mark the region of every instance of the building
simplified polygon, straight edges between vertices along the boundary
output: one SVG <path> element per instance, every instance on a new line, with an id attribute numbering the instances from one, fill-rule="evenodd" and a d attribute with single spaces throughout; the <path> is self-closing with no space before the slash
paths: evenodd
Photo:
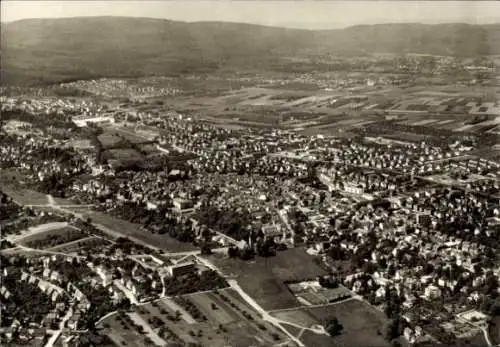
<path id="1" fill-rule="evenodd" d="M 261 229 L 263 233 L 266 238 L 273 239 L 276 241 L 278 241 L 282 239 L 284 235 L 283 232 L 279 226 L 272 224 L 265 224 L 267 225 L 263 225 Z"/>
<path id="2" fill-rule="evenodd" d="M 193 206 L 193 205 L 192 201 L 185 199 L 180 198 L 177 198 L 173 199 L 173 204 L 175 209 L 181 212 L 183 212 L 192 208 Z"/>
<path id="3" fill-rule="evenodd" d="M 194 262 L 183 262 L 185 263 L 181 263 L 174 265 L 168 267 L 168 271 L 170 275 L 170 276 L 174 277 L 183 276 L 192 273 L 196 271 L 196 267 Z"/>
<path id="4" fill-rule="evenodd" d="M 82 115 L 73 118 L 73 121 L 77 126 L 82 127 L 88 126 L 91 123 L 99 124 L 114 123 L 114 117 L 110 116 L 98 116 L 86 115 Z"/>
<path id="5" fill-rule="evenodd" d="M 364 193 L 364 189 L 362 187 L 349 184 L 346 184 L 344 187 L 344 191 L 351 194 L 360 195 Z"/>
<path id="6" fill-rule="evenodd" d="M 428 214 L 418 214 L 417 217 L 417 222 L 421 227 L 428 228 L 431 224 L 432 223 L 431 216 Z"/>
<path id="7" fill-rule="evenodd" d="M 435 299 L 440 297 L 441 295 L 441 290 L 439 287 L 432 285 L 427 286 L 424 293 L 425 298 L 430 299 Z"/>

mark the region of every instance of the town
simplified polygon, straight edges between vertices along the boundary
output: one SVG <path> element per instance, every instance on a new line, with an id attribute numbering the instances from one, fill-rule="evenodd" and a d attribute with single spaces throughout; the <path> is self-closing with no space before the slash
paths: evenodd
<path id="1" fill-rule="evenodd" d="M 55 347 L 66 346 L 169 346 L 353 347 L 500 346 L 500 97 L 498 47 L 489 47 L 498 37 L 498 25 L 462 24 L 374 24 L 324 30 L 285 28 L 225 22 L 189 22 L 137 17 L 148 4 L 140 4 L 134 17 L 100 17 L 24 19 L 2 24 L 2 70 L 0 138 L 0 345 L 10 346 Z"/>
<path id="2" fill-rule="evenodd" d="M 312 340 L 327 345 L 340 342 L 412 345 L 438 342 L 449 343 L 477 341 L 494 346 L 498 337 L 499 295 L 500 167 L 495 158 L 481 156 L 481 149 L 495 141 L 494 137 L 460 130 L 443 139 L 432 134 L 406 141 L 383 135 L 387 116 L 366 125 L 349 136 L 305 134 L 294 127 L 223 127 L 187 111 L 141 111 L 141 107 L 160 107 L 155 90 L 148 89 L 153 94 L 125 106 L 83 97 L 4 96 L 2 102 L 2 288 L 2 337 L 11 344 L 38 341 L 37 345 L 68 345 L 74 340 L 88 339 L 101 344 L 163 345 L 172 341 L 204 345 L 234 344 L 254 336 L 236 332 L 230 322 L 241 321 L 260 337 L 260 344 L 310 345 Z M 365 314 L 373 329 L 354 333 L 343 309 L 346 304 Z M 407 123 L 400 133 L 421 132 L 422 125 Z M 116 85 L 104 80 L 101 87 L 116 90 Z M 256 274 L 242 266 L 254 262 Z"/>

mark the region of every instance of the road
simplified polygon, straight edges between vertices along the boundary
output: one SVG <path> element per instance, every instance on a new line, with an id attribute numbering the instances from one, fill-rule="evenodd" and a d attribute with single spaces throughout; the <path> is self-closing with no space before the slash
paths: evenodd
<path id="1" fill-rule="evenodd" d="M 500 344 L 496 345 L 491 341 L 488 330 L 487 328 L 480 327 L 482 328 L 480 328 L 482 332 L 489 347 L 500 347 Z"/>
<path id="2" fill-rule="evenodd" d="M 294 342 L 301 347 L 305 346 L 301 341 L 282 326 L 282 324 L 286 324 L 302 329 L 309 330 L 317 334 L 327 334 L 323 328 L 314 328 L 301 326 L 297 324 L 282 320 L 279 319 L 270 315 L 270 313 L 262 308 L 254 299 L 243 290 L 236 280 L 232 279 L 228 279 L 227 281 L 231 288 L 237 292 L 245 301 L 245 302 L 261 315 L 262 319 L 270 323 L 285 334 Z M 217 272 L 224 277 L 224 276 L 218 268 L 208 260 L 201 257 L 197 257 L 197 259 L 209 268 Z"/>
<path id="3" fill-rule="evenodd" d="M 132 236 L 116 231 L 98 223 L 92 222 L 93 226 L 107 234 L 115 238 L 121 237 L 125 237 L 134 242 L 141 245 L 153 250 L 158 251 L 163 249 L 149 243 Z M 88 219 L 83 214 L 67 209 L 57 204 L 51 195 L 47 195 L 48 200 L 49 204 L 44 206 L 58 210 L 65 213 L 71 214 L 76 217 L 82 220 L 86 221 Z M 199 250 L 195 250 L 193 251 L 179 252 L 173 253 L 169 252 L 165 252 L 164 255 L 169 256 L 180 256 L 197 255 L 202 252 Z M 212 249 L 212 252 L 226 252 L 228 247 L 219 247 L 221 248 Z M 228 237 L 232 242 L 236 243 L 237 241 Z M 222 234 L 219 232 L 220 235 L 224 235 Z"/>
<path id="4" fill-rule="evenodd" d="M 60 255 L 65 257 L 76 258 L 85 259 L 85 257 L 82 257 L 77 255 L 73 255 L 61 252 L 47 250 L 43 250 L 26 247 L 27 246 L 18 245 L 18 246 L 12 249 L 14 251 L 18 249 L 21 251 L 30 252 L 53 255 Z"/>
<path id="5" fill-rule="evenodd" d="M 251 296 L 246 293 L 234 279 L 230 279 L 228 282 L 231 288 L 237 292 L 245 301 L 249 305 L 262 316 L 262 319 L 270 323 L 289 337 L 289 339 L 301 347 L 306 347 L 301 341 L 282 326 L 282 324 L 287 324 L 302 329 L 309 330 L 318 334 L 326 334 L 326 332 L 321 328 L 304 327 L 297 324 L 285 321 L 272 316 L 257 303 Z M 129 239 L 152 249 L 158 250 L 160 249 L 145 242 L 113 230 L 97 223 L 91 223 L 96 227 L 101 230 L 116 237 L 128 237 Z M 165 255 L 178 255 L 182 256 L 193 255 L 203 264 L 207 267 L 215 271 L 223 276 L 220 270 L 206 258 L 200 257 L 200 251 L 188 251 L 190 252 L 168 253 Z M 86 220 L 85 216 L 57 205 L 57 204 L 51 195 L 47 195 L 49 204 L 47 206 L 60 211 L 71 214 L 80 219 Z M 130 299 L 131 303 L 138 305 L 139 303 L 136 297 L 129 290 L 119 283 L 113 283 Z M 216 252 L 222 252 L 228 249 L 225 247 L 212 250 Z M 49 347 L 56 341 L 58 336 L 55 336 L 50 345 L 45 345 Z M 230 240 L 235 242 L 237 240 Z"/>
<path id="6" fill-rule="evenodd" d="M 245 301 L 248 304 L 256 311 L 261 315 L 263 320 L 267 321 L 273 325 L 284 333 L 293 341 L 300 347 L 306 347 L 301 341 L 282 326 L 281 323 L 285 323 L 284 322 L 272 316 L 266 311 L 251 297 L 240 287 L 236 280 L 228 280 L 230 287 L 238 293 Z"/>
<path id="7" fill-rule="evenodd" d="M 277 210 L 279 217 L 281 220 L 285 225 L 285 226 L 290 233 L 291 234 L 290 241 L 291 239 L 292 243 L 295 238 L 295 232 L 294 230 L 289 223 L 288 218 L 284 212 L 280 210 Z"/>
<path id="8" fill-rule="evenodd" d="M 125 237 L 136 243 L 157 251 L 161 249 L 143 241 L 132 236 L 121 233 L 106 227 L 103 225 L 92 222 L 92 225 L 98 229 L 115 238 L 121 237 Z M 82 214 L 65 208 L 58 205 L 57 204 L 51 195 L 47 195 L 49 203 L 44 206 L 58 210 L 64 213 L 70 214 L 84 221 L 88 218 Z"/>
<path id="9" fill-rule="evenodd" d="M 59 324 L 59 330 L 55 331 L 49 339 L 45 345 L 45 347 L 52 347 L 62 333 L 65 325 L 68 320 L 69 320 L 73 313 L 73 311 L 70 307 L 66 313 Z"/>

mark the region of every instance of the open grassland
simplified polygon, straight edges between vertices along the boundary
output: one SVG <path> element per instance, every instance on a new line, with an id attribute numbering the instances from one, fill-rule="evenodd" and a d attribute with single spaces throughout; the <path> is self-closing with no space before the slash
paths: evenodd
<path id="1" fill-rule="evenodd" d="M 384 340 L 382 336 L 378 334 L 379 329 L 381 332 L 387 319 L 384 314 L 366 303 L 358 300 L 348 300 L 335 305 L 330 305 L 322 307 L 309 308 L 303 309 L 308 313 L 312 315 L 319 323 L 330 317 L 336 316 L 343 327 L 342 334 L 333 338 L 337 346 L 389 346 L 390 344 Z"/>
<path id="2" fill-rule="evenodd" d="M 164 235 L 155 234 L 143 229 L 140 225 L 116 218 L 105 213 L 93 211 L 87 214 L 92 220 L 95 223 L 100 224 L 108 228 L 116 231 L 120 233 L 125 237 L 129 236 L 134 237 L 153 246 L 172 252 L 181 251 L 187 251 L 195 249 L 197 248 L 189 243 L 182 243 L 166 234 Z"/>
<path id="3" fill-rule="evenodd" d="M 37 232 L 36 228 L 32 228 L 33 230 L 30 234 L 18 240 L 17 239 L 17 243 L 26 246 L 34 248 L 48 248 L 52 247 L 69 242 L 81 239 L 86 237 L 86 233 L 74 227 L 70 226 L 65 227 L 51 228 Z M 43 224 L 40 228 L 44 228 Z"/>
<path id="4" fill-rule="evenodd" d="M 124 127 L 119 125 L 112 125 L 104 129 L 106 134 L 107 133 L 113 134 L 119 137 L 122 141 L 126 141 L 132 144 L 142 144 L 152 142 L 153 137 L 158 134 L 151 132 L 153 131 L 148 132 L 147 129 L 136 129 L 140 132 L 136 132 L 135 128 Z"/>
<path id="5" fill-rule="evenodd" d="M 333 337 L 325 335 L 316 334 L 307 330 L 300 332 L 300 340 L 307 346 L 344 346 L 348 347 L 363 346 L 391 346 L 378 332 L 382 330 L 385 323 L 386 319 L 383 313 L 363 302 L 355 299 L 351 299 L 335 304 L 331 304 L 318 307 L 304 308 L 292 310 L 286 310 L 273 312 L 273 316 L 285 321 L 308 328 L 317 325 L 322 325 L 325 320 L 334 316 L 338 318 L 339 322 L 343 327 L 342 334 Z"/>
<path id="6" fill-rule="evenodd" d="M 314 258 L 306 253 L 304 249 L 296 248 L 280 252 L 274 257 L 268 258 L 257 258 L 253 261 L 249 262 L 217 256 L 212 257 L 215 262 L 225 274 L 237 278 L 239 283 L 246 292 L 250 293 L 255 300 L 266 309 L 271 310 L 281 309 L 300 306 L 300 304 L 284 282 L 295 282 L 315 278 L 326 273 L 319 265 L 314 262 Z"/>
<path id="7" fill-rule="evenodd" d="M 104 134 L 98 135 L 98 139 L 104 148 L 112 148 L 118 144 L 122 141 L 121 137 L 117 135 L 119 134 L 118 133 L 110 131 L 106 131 L 102 133 Z"/>
<path id="8" fill-rule="evenodd" d="M 49 203 L 46 195 L 26 188 L 21 186 L 19 182 L 23 182 L 24 176 L 14 170 L 8 170 L 0 169 L 0 190 L 11 197 L 15 201 L 23 205 L 43 205 Z"/>

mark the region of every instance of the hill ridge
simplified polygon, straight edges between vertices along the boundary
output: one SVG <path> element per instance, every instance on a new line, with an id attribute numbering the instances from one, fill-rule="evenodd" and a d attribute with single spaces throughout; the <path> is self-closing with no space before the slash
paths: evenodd
<path id="1" fill-rule="evenodd" d="M 410 53 L 471 57 L 483 55 L 500 54 L 500 24 L 481 25 L 461 23 L 428 24 L 410 23 L 363 24 L 341 29 L 317 30 L 298 29 L 230 22 L 185 22 L 153 18 L 100 16 L 102 17 L 89 17 L 26 19 L 2 24 L 2 76 L 4 83 L 52 81 L 77 78 L 155 75 L 197 72 L 212 72 L 221 69 L 274 69 L 283 65 L 283 58 L 293 56 L 299 57 L 320 56 L 325 54 L 354 56 L 375 53 L 405 54 Z"/>

